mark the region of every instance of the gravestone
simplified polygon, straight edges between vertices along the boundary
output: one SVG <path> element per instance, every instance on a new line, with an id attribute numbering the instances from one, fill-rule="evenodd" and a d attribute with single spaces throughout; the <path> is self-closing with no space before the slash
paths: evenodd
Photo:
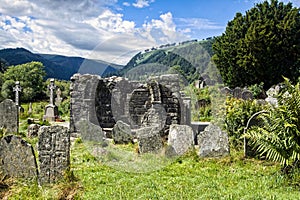
<path id="1" fill-rule="evenodd" d="M 62 101 L 61 92 L 60 88 L 58 88 L 56 92 L 55 104 L 56 106 L 60 106 L 60 105 Z"/>
<path id="2" fill-rule="evenodd" d="M 18 131 L 18 113 L 16 104 L 11 100 L 7 99 L 0 103 L 0 128 L 4 128 L 8 133 L 13 133 Z"/>
<path id="3" fill-rule="evenodd" d="M 229 154 L 229 144 L 228 137 L 227 133 L 222 131 L 218 126 L 211 124 L 210 125 L 206 127 L 204 131 L 200 133 L 198 137 L 199 151 L 199 155 L 202 157 L 218 157 L 225 156 Z"/>
<path id="4" fill-rule="evenodd" d="M 242 94 L 243 90 L 239 87 L 237 87 L 233 90 L 232 94 L 233 92 L 233 97 L 236 98 L 240 99 L 241 97 L 242 99 Z"/>
<path id="5" fill-rule="evenodd" d="M 36 124 L 30 124 L 27 129 L 27 134 L 29 138 L 36 137 L 38 136 L 38 132 L 40 127 L 40 125 Z"/>
<path id="6" fill-rule="evenodd" d="M 43 118 L 45 120 L 51 121 L 55 121 L 56 117 L 60 114 L 58 114 L 58 109 L 56 105 L 54 103 L 54 90 L 56 89 L 56 85 L 54 84 L 55 80 L 51 78 L 50 83 L 48 86 L 49 91 L 50 89 L 50 99 L 49 103 L 45 108 L 45 114 Z"/>
<path id="7" fill-rule="evenodd" d="M 31 115 L 33 110 L 32 107 L 32 103 L 30 102 L 28 109 L 28 115 Z"/>
<path id="8" fill-rule="evenodd" d="M 253 100 L 253 96 L 252 92 L 248 90 L 244 90 L 242 93 L 242 99 L 245 100 Z"/>
<path id="9" fill-rule="evenodd" d="M 152 107 L 145 113 L 143 118 L 142 121 L 142 126 L 145 127 L 150 126 L 154 126 L 158 125 L 159 130 L 160 130 L 165 126 L 166 122 L 167 114 L 164 107 L 160 104 L 152 104 Z"/>
<path id="10" fill-rule="evenodd" d="M 137 130 L 137 135 L 139 150 L 140 153 L 158 153 L 162 150 L 163 146 L 162 139 L 159 132 L 160 130 L 158 126 L 153 126 L 155 127 L 146 127 L 138 129 Z"/>
<path id="11" fill-rule="evenodd" d="M 76 123 L 77 131 L 79 131 L 81 136 L 84 141 L 97 142 L 103 142 L 104 133 L 103 132 L 101 127 L 94 124 L 86 120 L 80 120 L 80 121 Z"/>
<path id="12" fill-rule="evenodd" d="M 112 132 L 112 136 L 114 143 L 119 144 L 125 144 L 132 143 L 133 141 L 133 134 L 132 136 L 130 125 L 127 124 L 122 121 L 118 120 L 113 128 Z"/>
<path id="13" fill-rule="evenodd" d="M 33 147 L 19 136 L 9 135 L 4 137 L 0 141 L 0 170 L 6 175 L 11 176 L 9 177 L 23 178 L 27 179 L 36 178 L 38 174 L 37 167 L 36 159 L 34 154 Z"/>
<path id="14" fill-rule="evenodd" d="M 68 128 L 55 125 L 57 126 L 44 126 L 40 127 L 39 132 L 38 150 L 39 158 L 39 168 L 40 166 L 39 182 L 40 184 L 49 183 L 53 183 L 63 178 L 64 173 L 69 169 L 70 165 L 70 134 Z"/>
<path id="15" fill-rule="evenodd" d="M 223 87 L 220 92 L 222 93 L 220 94 L 225 94 L 223 95 L 229 96 L 233 94 L 233 91 L 228 87 Z"/>
<path id="16" fill-rule="evenodd" d="M 192 148 L 193 148 L 194 142 L 194 135 L 193 131 L 191 127 L 186 125 L 182 125 L 172 124 L 170 127 L 170 129 L 168 137 L 168 145 L 172 147 L 177 155 L 182 155 Z"/>

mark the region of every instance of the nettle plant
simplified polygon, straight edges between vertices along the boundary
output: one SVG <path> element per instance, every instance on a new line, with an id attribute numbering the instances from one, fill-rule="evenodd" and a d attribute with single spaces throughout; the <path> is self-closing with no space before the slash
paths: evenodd
<path id="1" fill-rule="evenodd" d="M 300 85 L 299 81 L 296 85 L 292 85 L 288 79 L 285 79 L 285 88 L 279 93 L 278 98 L 278 107 L 273 107 L 268 110 L 269 112 L 260 115 L 259 118 L 263 121 L 263 126 L 255 126 L 250 129 L 245 136 L 249 138 L 250 142 L 256 146 L 258 151 L 267 158 L 281 163 L 284 167 L 292 165 L 299 166 L 298 162 L 300 157 L 300 111 Z"/>

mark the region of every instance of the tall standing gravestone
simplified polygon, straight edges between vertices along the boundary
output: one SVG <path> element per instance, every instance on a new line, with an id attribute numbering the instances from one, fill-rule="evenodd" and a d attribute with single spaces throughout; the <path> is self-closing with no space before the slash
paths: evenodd
<path id="1" fill-rule="evenodd" d="M 54 103 L 54 91 L 56 88 L 55 83 L 54 85 L 55 80 L 53 79 L 51 79 L 48 88 L 50 91 L 50 100 L 49 104 L 45 107 L 45 114 L 43 118 L 45 120 L 51 121 L 55 121 L 55 119 L 58 115 L 58 109 L 56 105 Z"/>
<path id="2" fill-rule="evenodd" d="M 40 167 L 40 171 L 39 180 L 40 184 L 47 183 L 52 183 L 62 178 L 63 178 L 64 172 L 69 169 L 70 161 L 70 134 L 68 128 L 60 126 L 42 126 L 39 130 L 39 138 L 38 147 Z"/>
<path id="3" fill-rule="evenodd" d="M 0 103 L 0 128 L 4 128 L 8 133 L 13 133 L 18 131 L 18 114 L 17 107 L 13 101 L 8 99 L 7 99 Z"/>
<path id="4" fill-rule="evenodd" d="M 33 147 L 19 136 L 11 135 L 3 137 L 0 141 L 0 171 L 6 175 L 13 177 L 22 178 L 36 178 L 38 173 L 37 170 L 37 165 L 34 152 Z"/>

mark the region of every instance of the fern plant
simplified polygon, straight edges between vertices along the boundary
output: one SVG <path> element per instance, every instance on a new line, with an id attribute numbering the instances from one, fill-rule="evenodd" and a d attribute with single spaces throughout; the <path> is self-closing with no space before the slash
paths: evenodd
<path id="1" fill-rule="evenodd" d="M 298 162 L 300 157 L 300 119 L 299 121 L 300 113 L 300 84 L 292 85 L 288 79 L 285 79 L 285 87 L 278 96 L 278 107 L 274 107 L 270 108 L 269 112 L 263 114 L 259 116 L 263 122 L 263 126 L 257 127 L 259 126 L 253 127 L 247 132 L 245 136 L 256 146 L 258 151 L 269 159 L 280 162 L 284 167 Z"/>

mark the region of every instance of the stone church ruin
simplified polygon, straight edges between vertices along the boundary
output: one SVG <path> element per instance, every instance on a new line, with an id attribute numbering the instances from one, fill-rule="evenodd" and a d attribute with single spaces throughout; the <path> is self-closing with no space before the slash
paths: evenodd
<path id="1" fill-rule="evenodd" d="M 141 128 L 160 124 L 160 133 L 162 137 L 167 138 L 169 128 L 171 124 L 185 124 L 190 125 L 191 121 L 190 112 L 190 98 L 185 96 L 180 93 L 179 76 L 175 74 L 164 75 L 150 79 L 146 83 L 131 81 L 121 77 L 116 77 L 102 78 L 96 75 L 84 74 L 86 75 L 75 74 L 71 79 L 71 109 L 70 128 L 71 132 L 80 132 L 80 126 L 77 122 L 85 120 L 101 127 L 108 137 L 111 137 L 111 132 L 116 122 L 120 120 L 130 125 L 131 130 L 135 130 Z"/>

